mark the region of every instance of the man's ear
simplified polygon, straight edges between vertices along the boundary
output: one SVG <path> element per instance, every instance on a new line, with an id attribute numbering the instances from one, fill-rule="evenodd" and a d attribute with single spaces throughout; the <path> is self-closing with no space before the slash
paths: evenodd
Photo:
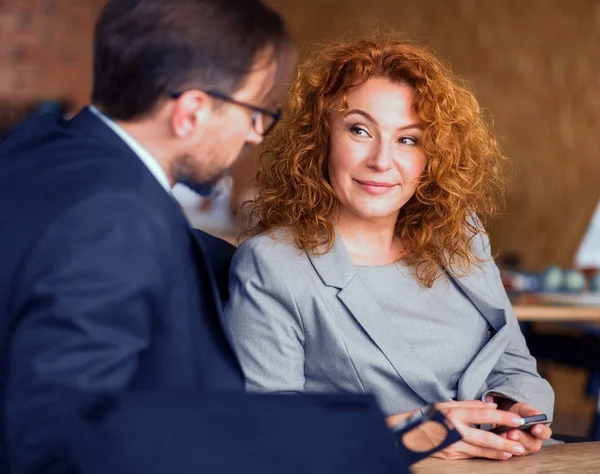
<path id="1" fill-rule="evenodd" d="M 209 96 L 204 92 L 197 90 L 188 90 L 175 99 L 175 104 L 172 110 L 171 117 L 171 124 L 174 135 L 180 138 L 186 138 L 195 133 L 206 121 L 209 118 L 212 111 L 212 102 Z"/>

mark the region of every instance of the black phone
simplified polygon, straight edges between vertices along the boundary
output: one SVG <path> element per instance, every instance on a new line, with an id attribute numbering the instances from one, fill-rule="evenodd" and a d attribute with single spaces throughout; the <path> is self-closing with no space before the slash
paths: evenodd
<path id="1" fill-rule="evenodd" d="M 496 434 L 504 433 L 515 429 L 530 432 L 533 426 L 537 424 L 541 424 L 548 425 L 552 423 L 552 420 L 548 418 L 546 414 L 539 414 L 541 415 L 536 415 L 522 418 L 523 422 L 520 426 L 516 427 L 512 427 L 501 425 L 494 428 L 489 431 Z"/>

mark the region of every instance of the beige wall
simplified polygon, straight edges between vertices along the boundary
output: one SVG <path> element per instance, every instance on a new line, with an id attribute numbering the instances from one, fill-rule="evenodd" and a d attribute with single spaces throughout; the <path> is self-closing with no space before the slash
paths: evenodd
<path id="1" fill-rule="evenodd" d="M 515 165 L 516 175 L 509 196 L 507 212 L 491 229 L 494 246 L 501 251 L 519 251 L 529 269 L 538 269 L 553 263 L 566 266 L 570 264 L 581 235 L 600 195 L 600 0 L 316 0 L 266 0 L 284 14 L 300 43 L 337 38 L 352 29 L 360 31 L 377 24 L 404 31 L 433 47 L 469 80 L 480 102 L 492 112 L 502 144 Z M 0 99 L 24 101 L 51 98 L 69 98 L 79 106 L 88 100 L 91 77 L 91 37 L 93 20 L 105 0 L 1 0 L 0 5 Z"/>
<path id="2" fill-rule="evenodd" d="M 526 266 L 535 270 L 550 264 L 570 265 L 582 234 L 600 196 L 600 3 L 596 0 L 326 0 L 269 0 L 287 19 L 300 43 L 337 38 L 349 30 L 362 31 L 377 24 L 403 31 L 433 47 L 441 55 L 453 64 L 458 73 L 468 79 L 481 103 L 492 112 L 501 143 L 515 165 L 515 176 L 509 196 L 506 215 L 499 219 L 491 230 L 494 247 L 502 251 L 518 251 Z"/>

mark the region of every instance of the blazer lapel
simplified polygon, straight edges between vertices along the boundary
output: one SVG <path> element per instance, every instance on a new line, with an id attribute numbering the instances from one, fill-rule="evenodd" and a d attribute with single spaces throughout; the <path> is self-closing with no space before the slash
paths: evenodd
<path id="1" fill-rule="evenodd" d="M 196 254 L 196 260 L 199 270 L 204 276 L 201 282 L 202 285 L 208 285 L 211 289 L 205 293 L 212 298 L 205 303 L 214 308 L 214 315 L 208 315 L 207 319 L 215 336 L 219 341 L 221 347 L 230 363 L 243 378 L 243 373 L 236 356 L 223 328 L 221 321 L 223 321 L 223 307 L 222 298 L 211 263 L 201 239 L 199 233 L 187 225 L 189 231 L 195 246 Z"/>
<path id="2" fill-rule="evenodd" d="M 325 285 L 340 289 L 338 297 L 388 360 L 398 374 L 416 394 L 420 396 L 425 404 L 430 404 L 451 399 L 450 394 L 443 388 L 434 374 L 421 360 L 410 344 L 396 328 L 393 323 L 373 298 L 357 273 L 354 265 L 347 252 L 340 236 L 336 234 L 336 241 L 332 250 L 324 255 L 316 255 L 312 252 L 308 252 L 309 259 Z"/>
<path id="3" fill-rule="evenodd" d="M 191 233 L 192 239 L 197 251 L 197 259 L 198 265 L 205 275 L 211 290 L 210 293 L 214 299 L 215 309 L 221 321 L 222 319 L 222 312 L 223 310 L 222 297 L 218 287 L 216 277 L 212 268 L 204 246 L 198 233 L 187 224 L 188 231 Z"/>
<path id="4" fill-rule="evenodd" d="M 458 382 L 457 395 L 457 400 L 473 400 L 475 398 L 507 346 L 509 341 L 509 334 L 508 327 L 504 326 L 498 331 L 482 349 L 464 372 Z"/>
<path id="5" fill-rule="evenodd" d="M 488 322 L 494 333 L 500 331 L 505 325 L 507 321 L 506 314 L 502 304 L 493 297 L 494 293 L 489 286 L 485 278 L 482 278 L 479 272 L 486 272 L 485 263 L 481 270 L 470 273 L 462 277 L 454 277 L 450 271 L 448 274 L 462 290 L 477 308 Z"/>
<path id="6" fill-rule="evenodd" d="M 484 346 L 466 369 L 458 382 L 457 399 L 462 400 L 469 400 L 474 399 L 490 373 L 509 343 L 509 331 L 506 311 L 501 304 L 493 298 L 494 293 L 489 287 L 485 279 L 475 272 L 462 277 L 452 277 L 456 283 L 473 303 L 482 315 L 489 322 L 491 337 L 488 343 Z M 486 271 L 485 262 L 481 271 Z"/>

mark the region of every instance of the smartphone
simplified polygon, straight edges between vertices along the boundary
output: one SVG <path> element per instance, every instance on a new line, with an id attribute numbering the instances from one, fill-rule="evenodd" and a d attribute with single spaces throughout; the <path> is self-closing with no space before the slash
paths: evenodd
<path id="1" fill-rule="evenodd" d="M 553 421 L 544 414 L 539 414 L 541 415 L 536 415 L 522 418 L 523 422 L 521 426 L 516 427 L 502 426 L 504 425 L 498 426 L 489 431 L 496 434 L 504 433 L 516 429 L 530 432 L 533 427 L 537 424 L 549 425 Z"/>

